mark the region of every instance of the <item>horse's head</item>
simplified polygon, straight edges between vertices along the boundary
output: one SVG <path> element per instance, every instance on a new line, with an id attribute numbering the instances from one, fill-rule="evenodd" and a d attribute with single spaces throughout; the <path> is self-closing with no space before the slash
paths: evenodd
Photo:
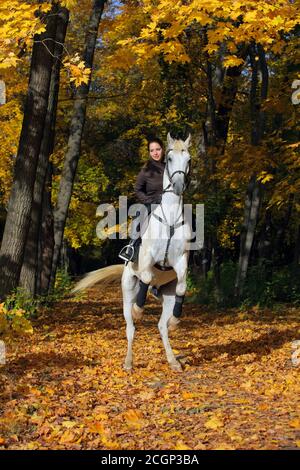
<path id="1" fill-rule="evenodd" d="M 191 139 L 191 134 L 185 141 L 173 139 L 168 132 L 167 141 L 168 139 L 168 144 L 165 157 L 167 174 L 173 190 L 176 195 L 180 196 L 184 191 L 187 185 L 187 181 L 190 167 L 190 160 L 191 158 L 188 149 Z"/>

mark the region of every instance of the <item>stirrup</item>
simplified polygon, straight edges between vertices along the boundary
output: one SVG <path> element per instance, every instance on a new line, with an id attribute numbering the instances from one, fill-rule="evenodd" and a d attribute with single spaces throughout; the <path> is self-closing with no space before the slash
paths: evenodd
<path id="1" fill-rule="evenodd" d="M 128 262 L 132 260 L 134 256 L 135 251 L 135 247 L 134 246 L 129 244 L 129 245 L 124 246 L 121 250 L 118 256 L 125 261 Z M 129 248 L 131 251 L 131 253 L 126 253 L 126 252 Z"/>

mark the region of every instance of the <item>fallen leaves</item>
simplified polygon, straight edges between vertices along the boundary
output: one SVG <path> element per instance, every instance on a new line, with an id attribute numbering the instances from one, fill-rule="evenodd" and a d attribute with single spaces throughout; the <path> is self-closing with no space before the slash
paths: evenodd
<path id="1" fill-rule="evenodd" d="M 182 392 L 182 397 L 184 400 L 188 400 L 193 399 L 198 397 L 198 394 L 196 393 L 186 392 Z"/>
<path id="2" fill-rule="evenodd" d="M 94 422 L 96 423 L 92 423 L 89 427 L 89 432 L 93 433 L 100 434 L 100 435 L 105 434 L 105 428 L 102 422 Z"/>
<path id="3" fill-rule="evenodd" d="M 70 429 L 74 427 L 75 425 L 76 427 L 76 423 L 73 421 L 65 420 L 67 421 L 64 421 L 62 422 L 62 426 L 67 428 Z"/>
<path id="4" fill-rule="evenodd" d="M 295 429 L 299 429 L 300 431 L 300 419 L 298 418 L 296 418 L 289 422 L 289 426 Z"/>
<path id="5" fill-rule="evenodd" d="M 174 450 L 192 450 L 191 448 L 186 445 L 181 441 L 179 441 L 174 448 Z"/>
<path id="6" fill-rule="evenodd" d="M 123 416 L 127 424 L 130 428 L 137 429 L 141 429 L 145 423 L 144 422 L 142 413 L 140 411 L 131 409 L 133 410 L 129 410 L 124 413 Z"/>
<path id="7" fill-rule="evenodd" d="M 278 449 L 292 446 L 299 447 L 299 419 L 296 414 L 300 398 L 299 370 L 291 364 L 291 342 L 300 336 L 293 309 L 293 318 L 286 312 L 284 322 L 276 323 L 276 316 L 269 312 L 263 314 L 259 311 L 241 315 L 198 312 L 202 307 L 186 304 L 181 328 L 171 340 L 173 348 L 185 356 L 186 365 L 182 374 L 173 374 L 168 366 L 157 328 L 159 307 L 157 303 L 147 307 L 146 320 L 137 331 L 134 345 L 135 359 L 133 372 L 128 374 L 122 367 L 127 345 L 121 302 L 114 302 L 115 292 L 107 289 L 99 302 L 99 292 L 95 289 L 95 300 L 91 297 L 79 304 L 74 317 L 74 305 L 58 305 L 56 311 L 36 322 L 33 335 L 24 343 L 21 338 L 13 340 L 7 348 L 8 363 L 4 370 L 6 378 L 0 391 L 0 405 L 3 410 L 0 420 L 0 447 L 7 449 L 158 449 L 185 450 Z"/>
<path id="8" fill-rule="evenodd" d="M 220 417 L 216 416 L 212 416 L 204 425 L 207 429 L 210 429 L 215 430 L 219 428 L 224 426 L 224 422 L 223 421 Z"/>
<path id="9" fill-rule="evenodd" d="M 59 442 L 62 444 L 71 443 L 75 441 L 76 437 L 76 436 L 72 431 L 68 430 L 66 430 L 61 437 Z"/>
<path id="10" fill-rule="evenodd" d="M 216 446 L 214 450 L 235 450 L 235 447 L 227 443 L 221 443 Z"/>

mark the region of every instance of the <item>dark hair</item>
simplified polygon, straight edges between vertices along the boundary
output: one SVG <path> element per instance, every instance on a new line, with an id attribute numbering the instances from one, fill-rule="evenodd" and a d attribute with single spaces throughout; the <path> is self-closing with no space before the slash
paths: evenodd
<path id="1" fill-rule="evenodd" d="M 161 139 L 156 137 L 152 137 L 154 138 L 148 139 L 148 152 L 150 149 L 150 144 L 153 143 L 158 143 L 163 150 L 164 146 L 164 145 Z"/>

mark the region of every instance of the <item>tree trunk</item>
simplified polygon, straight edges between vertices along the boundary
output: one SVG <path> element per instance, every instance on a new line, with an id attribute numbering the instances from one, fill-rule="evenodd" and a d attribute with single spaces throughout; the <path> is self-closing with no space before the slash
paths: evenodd
<path id="1" fill-rule="evenodd" d="M 47 112 L 49 90 L 53 60 L 54 42 L 57 18 L 57 4 L 54 4 L 49 14 L 46 15 L 46 31 L 40 35 L 36 35 L 32 53 L 31 66 L 28 91 L 24 112 L 24 116 L 14 172 L 14 176 L 8 208 L 8 212 L 2 242 L 0 254 L 0 297 L 4 298 L 13 289 L 17 287 L 22 266 L 25 246 L 29 226 L 37 164 L 43 136 L 44 125 Z M 43 41 L 47 43 L 46 47 Z"/>
<path id="2" fill-rule="evenodd" d="M 42 211 L 40 231 L 39 234 L 38 249 L 39 257 L 38 255 L 37 278 L 37 283 L 36 290 L 39 295 L 46 295 L 48 292 L 51 273 L 53 251 L 54 247 L 54 222 L 53 211 L 51 201 L 52 168 L 52 164 L 49 163 L 46 179 L 45 190 L 42 202 Z"/>
<path id="3" fill-rule="evenodd" d="M 294 200 L 295 197 L 294 194 L 290 194 L 288 200 L 287 210 L 286 211 L 284 217 L 280 220 L 278 228 L 276 232 L 276 236 L 274 246 L 274 253 L 277 255 L 275 260 L 275 264 L 286 264 L 285 255 L 286 257 L 286 252 L 285 239 L 287 231 L 291 217 L 293 208 Z"/>
<path id="4" fill-rule="evenodd" d="M 263 226 L 258 240 L 257 245 L 259 259 L 259 263 L 262 264 L 266 260 L 271 263 L 272 255 L 272 217 L 270 209 L 266 209 Z"/>
<path id="5" fill-rule="evenodd" d="M 294 255 L 294 259 L 293 263 L 295 267 L 298 267 L 300 262 L 300 224 L 298 224 L 297 229 L 297 233 L 295 245 Z"/>
<path id="6" fill-rule="evenodd" d="M 214 80 L 209 55 L 206 53 L 207 91 L 207 101 L 206 120 L 203 126 L 203 136 L 202 141 L 206 149 L 206 159 L 210 161 L 207 166 L 209 174 L 207 179 L 211 180 L 216 170 L 216 162 L 224 153 L 226 144 L 231 113 L 237 95 L 239 79 L 242 73 L 243 65 L 236 67 L 228 67 L 226 74 L 222 74 L 222 84 L 219 103 L 217 105 L 214 98 L 213 87 Z M 214 261 L 211 265 L 213 269 L 217 302 L 220 302 L 222 298 L 221 285 L 221 269 L 222 251 L 215 230 L 209 236 L 210 240 L 205 240 L 205 248 L 211 250 L 208 257 Z M 219 190 L 217 180 L 213 178 L 212 189 L 212 193 L 215 199 L 217 199 Z M 246 59 L 248 52 L 248 47 L 242 47 L 238 53 L 241 58 Z M 207 32 L 204 28 L 204 45 L 207 45 Z M 216 217 L 215 224 L 217 228 L 219 222 L 219 217 Z"/>
<path id="7" fill-rule="evenodd" d="M 235 295 L 238 300 L 241 297 L 245 280 L 246 279 L 250 256 L 253 244 L 258 217 L 262 194 L 262 184 L 257 180 L 256 175 L 252 175 L 249 182 L 245 204 L 245 210 L 243 228 L 241 235 L 240 248 L 240 253 L 236 278 L 235 283 Z M 252 77 L 250 95 L 251 138 L 251 142 L 253 146 L 258 146 L 264 134 L 265 128 L 265 113 L 261 110 L 261 106 L 264 100 L 266 100 L 268 92 L 268 70 L 263 49 L 260 45 L 256 51 L 256 45 L 252 45 L 250 49 L 250 54 L 252 70 Z M 260 98 L 258 95 L 258 79 L 259 65 L 262 76 L 262 80 Z M 259 63 L 257 60 L 257 53 L 259 58 Z"/>
<path id="8" fill-rule="evenodd" d="M 69 17 L 68 9 L 60 7 L 57 16 L 57 25 L 55 37 L 55 48 L 54 53 L 55 59 L 52 71 L 51 78 L 47 113 L 45 123 L 42 143 L 37 168 L 32 207 L 31 214 L 31 221 L 26 243 L 25 253 L 20 278 L 20 285 L 28 291 L 34 297 L 36 290 L 38 255 L 38 241 L 41 224 L 42 203 L 45 187 L 46 174 L 50 156 L 53 152 L 54 147 L 56 115 L 59 86 L 59 80 L 61 64 L 61 58 L 63 54 L 63 46 L 65 39 Z"/>
<path id="9" fill-rule="evenodd" d="M 245 204 L 245 212 L 243 230 L 241 236 L 240 252 L 237 275 L 235 285 L 235 295 L 238 300 L 242 293 L 243 285 L 247 275 L 249 260 L 254 238 L 255 230 L 257 222 L 260 204 L 260 184 L 256 179 L 254 175 L 249 182 Z"/>
<path id="10" fill-rule="evenodd" d="M 241 75 L 244 65 L 243 65 L 228 68 L 225 75 L 222 88 L 220 100 L 216 112 L 216 133 L 219 151 L 220 156 L 224 154 L 226 142 L 227 142 L 228 131 L 231 114 L 235 101 L 238 90 L 239 79 Z M 244 60 L 247 58 L 249 52 L 249 48 L 243 47 L 238 55 L 238 56 Z"/>
<path id="11" fill-rule="evenodd" d="M 54 215 L 54 225 L 55 245 L 53 255 L 50 285 L 50 289 L 53 289 L 60 251 L 63 239 L 64 230 L 75 177 L 80 154 L 82 136 L 85 122 L 87 101 L 90 85 L 90 78 L 88 84 L 84 84 L 80 86 L 76 94 L 71 122 L 69 140 L 60 182 L 58 197 Z M 106 0 L 94 0 L 92 12 L 89 22 L 84 57 L 85 66 L 92 69 L 94 55 L 99 25 Z"/>

